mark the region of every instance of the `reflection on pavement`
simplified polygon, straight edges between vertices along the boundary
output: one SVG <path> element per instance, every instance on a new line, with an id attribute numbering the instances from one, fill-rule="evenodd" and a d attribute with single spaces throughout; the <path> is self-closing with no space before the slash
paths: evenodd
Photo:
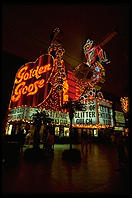
<path id="1" fill-rule="evenodd" d="M 111 145 L 103 145 L 94 143 L 88 145 L 88 152 L 81 152 L 81 156 L 82 158 L 81 162 L 76 163 L 72 163 L 62 160 L 62 153 L 65 149 L 69 149 L 69 144 L 55 144 L 54 149 L 54 158 L 45 159 L 41 162 L 33 163 L 24 161 L 23 156 L 20 161 L 17 167 L 7 168 L 9 169 L 3 169 L 2 179 L 3 193 L 9 192 L 22 193 L 29 192 L 27 193 L 65 192 L 72 192 L 76 193 L 80 192 L 91 193 L 103 193 L 128 194 L 129 190 L 129 183 L 128 179 L 129 171 L 127 170 L 120 172 L 114 171 L 118 166 L 118 161 L 117 154 L 115 148 Z M 73 148 L 81 149 L 81 145 L 73 145 Z M 23 151 L 27 148 L 24 146 Z"/>

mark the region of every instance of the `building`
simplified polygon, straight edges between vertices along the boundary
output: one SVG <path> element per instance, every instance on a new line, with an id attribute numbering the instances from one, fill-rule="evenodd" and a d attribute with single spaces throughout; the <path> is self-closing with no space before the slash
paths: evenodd
<path id="1" fill-rule="evenodd" d="M 45 111 L 48 116 L 53 119 L 53 124 L 55 128 L 55 135 L 59 137 L 69 137 L 69 133 L 70 121 L 68 114 L 62 107 L 70 98 L 74 101 L 74 100 L 78 100 L 85 105 L 85 109 L 82 111 L 75 111 L 72 125 L 75 133 L 80 137 L 82 130 L 86 131 L 94 137 L 98 137 L 113 130 L 115 125 L 114 120 L 113 103 L 109 100 L 104 98 L 103 94 L 100 89 L 97 85 L 101 82 L 103 83 L 105 74 L 103 66 L 97 60 L 92 67 L 92 70 L 85 65 L 87 64 L 80 65 L 84 70 L 78 72 L 78 70 L 74 71 L 66 70 L 65 62 L 63 59 L 63 55 L 65 51 L 63 47 L 61 42 L 60 33 L 59 29 L 56 29 L 52 38 L 51 44 L 48 49 L 48 53 L 40 56 L 35 62 L 29 62 L 21 66 L 18 70 L 15 77 L 14 84 L 9 105 L 7 122 L 6 129 L 6 134 L 12 134 L 19 133 L 20 130 L 23 129 L 25 134 L 29 131 L 33 134 L 34 130 L 32 116 L 38 111 Z M 86 77 L 91 79 L 90 83 L 84 80 L 84 71 L 88 71 Z M 40 133 L 42 135 L 44 126 L 42 126 Z M 77 76 L 79 72 L 79 78 Z M 80 75 L 82 71 L 82 76 Z"/>

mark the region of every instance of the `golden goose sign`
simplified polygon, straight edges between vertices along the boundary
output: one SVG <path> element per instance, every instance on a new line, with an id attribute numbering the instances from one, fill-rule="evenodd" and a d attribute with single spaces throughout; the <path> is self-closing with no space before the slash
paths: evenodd
<path id="1" fill-rule="evenodd" d="M 11 98 L 10 105 L 11 108 L 21 106 L 21 105 L 36 106 L 38 105 L 46 99 L 49 95 L 51 87 L 50 87 L 49 83 L 54 67 L 54 58 L 50 55 L 41 55 L 35 62 L 31 62 L 27 63 L 20 68 L 17 73 L 15 78 L 13 90 Z"/>

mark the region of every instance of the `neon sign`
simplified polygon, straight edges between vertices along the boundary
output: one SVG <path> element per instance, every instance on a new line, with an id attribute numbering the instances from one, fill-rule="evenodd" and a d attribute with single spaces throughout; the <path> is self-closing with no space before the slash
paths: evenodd
<path id="1" fill-rule="evenodd" d="M 20 83 L 22 80 L 26 80 L 25 81 L 34 77 L 36 77 L 36 79 L 40 78 L 42 73 L 44 73 L 50 70 L 51 69 L 50 64 L 46 64 L 48 65 L 41 66 L 37 66 L 36 69 L 30 69 L 29 72 L 24 72 L 28 70 L 28 66 L 26 66 L 20 69 L 17 74 L 16 76 L 15 83 L 16 84 Z"/>
<path id="2" fill-rule="evenodd" d="M 106 54 L 103 50 L 99 45 L 97 46 L 92 47 L 93 43 L 93 41 L 89 39 L 88 39 L 86 43 L 83 48 L 84 49 L 84 53 L 87 60 L 87 63 L 86 63 L 90 68 L 92 64 L 96 62 L 97 56 L 98 58 L 100 63 L 103 62 L 109 63 L 107 61 L 109 60 L 106 58 Z"/>
<path id="3" fill-rule="evenodd" d="M 18 71 L 15 78 L 14 85 L 10 102 L 10 108 L 18 107 L 24 105 L 30 106 L 34 107 L 37 106 L 45 100 L 47 100 L 47 99 L 51 93 L 51 88 L 50 80 L 52 77 L 54 69 L 54 65 L 55 65 L 53 56 L 49 55 L 42 55 L 34 62 L 29 62 L 22 66 Z"/>
<path id="4" fill-rule="evenodd" d="M 33 106 L 33 108 L 25 106 L 20 106 L 22 107 L 18 107 L 10 110 L 8 117 L 8 121 L 10 122 L 11 121 L 17 121 L 24 120 L 28 122 L 32 121 L 33 119 L 33 113 L 34 115 L 37 111 L 41 111 L 40 110 L 39 108 L 34 108 Z M 69 115 L 65 113 L 52 111 L 48 110 L 45 110 L 45 112 L 47 116 L 48 117 L 52 119 L 54 124 L 70 124 Z"/>
<path id="5" fill-rule="evenodd" d="M 84 62 L 78 65 L 74 70 L 75 76 L 79 86 L 80 90 L 80 95 L 85 94 L 89 91 L 87 90 L 96 86 L 97 89 L 97 84 L 102 83 L 104 83 L 105 79 L 104 80 L 105 74 L 105 70 L 102 64 L 104 61 L 107 65 L 110 61 L 107 59 L 105 51 L 99 46 L 101 45 L 93 46 L 93 41 L 89 39 L 88 39 L 86 43 L 83 48 L 86 60 L 86 62 Z"/>
<path id="6" fill-rule="evenodd" d="M 34 83 L 29 85 L 30 86 L 26 86 L 26 82 L 22 82 L 19 84 L 18 85 L 15 89 L 14 93 L 15 93 L 11 98 L 12 101 L 15 102 L 19 100 L 22 94 L 24 95 L 27 94 L 27 96 L 36 94 L 38 90 L 38 88 L 42 88 L 44 85 L 45 80 L 43 79 L 41 80 L 39 80 Z"/>
<path id="7" fill-rule="evenodd" d="M 69 101 L 68 100 L 68 83 L 66 79 L 65 79 L 63 83 L 63 102 Z"/>
<path id="8" fill-rule="evenodd" d="M 128 97 L 121 97 L 120 101 L 121 103 L 122 108 L 125 114 L 126 113 L 128 112 Z"/>
<path id="9" fill-rule="evenodd" d="M 36 94 L 38 91 L 38 89 L 43 87 L 44 85 L 45 80 L 44 79 L 38 80 L 33 83 L 32 83 L 27 86 L 26 83 L 27 80 L 32 78 L 35 77 L 36 77 L 36 79 L 40 78 L 42 73 L 44 73 L 50 70 L 51 70 L 51 68 L 50 64 L 48 64 L 44 66 L 37 66 L 35 71 L 35 69 L 32 69 L 28 71 L 30 72 L 25 72 L 28 70 L 28 66 L 26 66 L 22 68 L 18 71 L 17 76 L 16 74 L 15 84 L 18 84 L 15 89 L 14 91 L 14 95 L 12 95 L 11 100 L 14 102 L 18 101 L 23 93 L 23 95 L 27 94 L 27 96 Z"/>

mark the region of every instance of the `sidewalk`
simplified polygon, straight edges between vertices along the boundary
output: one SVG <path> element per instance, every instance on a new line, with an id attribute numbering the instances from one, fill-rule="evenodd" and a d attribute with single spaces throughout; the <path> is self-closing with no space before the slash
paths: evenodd
<path id="1" fill-rule="evenodd" d="M 54 149 L 54 159 L 45 159 L 43 162 L 33 163 L 24 162 L 23 157 L 17 167 L 7 169 L 3 169 L 2 173 L 2 186 L 3 194 L 8 193 L 32 193 L 67 193 L 65 192 L 72 193 L 98 194 L 102 193 L 106 194 L 129 195 L 129 172 L 127 168 L 121 171 L 117 171 L 114 169 L 118 168 L 118 162 L 116 150 L 110 145 L 103 145 L 95 143 L 88 145 L 88 153 L 81 153 L 82 157 L 81 162 L 75 163 L 65 162 L 62 158 L 62 153 L 64 149 L 69 149 L 69 144 L 59 145 L 55 144 Z M 81 145 L 73 145 L 73 148 L 77 148 L 81 150 Z"/>

